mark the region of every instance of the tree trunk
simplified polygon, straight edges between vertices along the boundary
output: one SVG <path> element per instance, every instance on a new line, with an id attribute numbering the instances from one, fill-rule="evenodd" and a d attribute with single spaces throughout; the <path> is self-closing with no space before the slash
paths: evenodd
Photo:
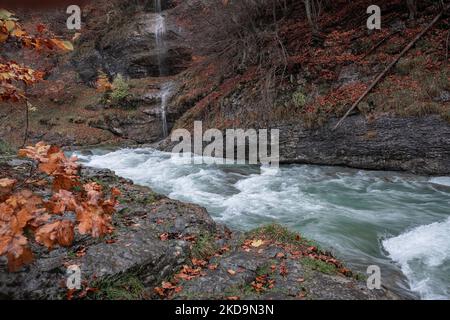
<path id="1" fill-rule="evenodd" d="M 314 16 L 313 3 L 314 0 L 304 0 L 307 18 L 310 25 L 312 29 L 313 33 L 313 34 L 318 32 L 317 22 L 316 21 L 316 17 Z"/>
<path id="2" fill-rule="evenodd" d="M 406 0 L 409 12 L 409 18 L 414 20 L 417 15 L 417 5 L 416 0 Z"/>

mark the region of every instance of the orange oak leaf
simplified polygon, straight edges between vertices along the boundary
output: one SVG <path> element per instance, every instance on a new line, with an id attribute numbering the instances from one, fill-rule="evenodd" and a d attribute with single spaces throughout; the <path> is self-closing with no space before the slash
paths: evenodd
<path id="1" fill-rule="evenodd" d="M 74 238 L 74 225 L 72 221 L 66 220 L 60 220 L 43 226 L 37 229 L 35 236 L 38 243 L 45 245 L 48 249 L 52 249 L 56 244 L 65 247 L 72 245 Z"/>

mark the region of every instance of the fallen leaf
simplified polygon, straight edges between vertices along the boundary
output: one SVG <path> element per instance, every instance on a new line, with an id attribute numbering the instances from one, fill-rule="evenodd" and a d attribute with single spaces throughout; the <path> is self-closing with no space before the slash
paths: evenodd
<path id="1" fill-rule="evenodd" d="M 285 276 L 289 273 L 288 272 L 286 265 L 282 264 L 279 269 L 280 271 L 280 275 L 284 277 Z"/>
<path id="2" fill-rule="evenodd" d="M 227 272 L 231 275 L 233 276 L 236 275 L 236 271 L 232 270 L 233 269 L 228 269 Z"/>
<path id="3" fill-rule="evenodd" d="M 159 236 L 159 237 L 161 241 L 167 241 L 169 239 L 169 235 L 168 233 L 164 233 Z"/>
<path id="4" fill-rule="evenodd" d="M 264 241 L 260 239 L 259 240 L 255 240 L 251 242 L 251 246 L 257 248 L 264 244 Z"/>
<path id="5" fill-rule="evenodd" d="M 195 266 L 199 266 L 203 267 L 207 265 L 208 263 L 207 261 L 199 259 L 193 258 L 191 260 L 193 265 Z"/>
<path id="6" fill-rule="evenodd" d="M 164 282 L 166 281 L 162 282 L 162 288 L 165 289 L 174 289 L 176 286 L 169 282 Z"/>
<path id="7" fill-rule="evenodd" d="M 276 258 L 280 259 L 285 257 L 285 254 L 282 252 L 280 252 L 276 254 Z"/>

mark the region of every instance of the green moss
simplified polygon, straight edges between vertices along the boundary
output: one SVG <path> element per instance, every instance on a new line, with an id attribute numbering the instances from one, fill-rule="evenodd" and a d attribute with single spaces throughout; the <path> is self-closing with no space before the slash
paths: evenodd
<path id="1" fill-rule="evenodd" d="M 147 197 L 145 197 L 142 201 L 143 204 L 147 204 L 150 205 L 154 203 L 158 200 L 159 197 L 157 193 L 152 192 L 150 193 L 149 193 Z"/>
<path id="2" fill-rule="evenodd" d="M 72 187 L 72 191 L 78 193 L 83 191 L 83 190 L 82 186 L 77 186 L 79 185 Z"/>
<path id="3" fill-rule="evenodd" d="M 137 277 L 133 275 L 125 275 L 117 279 L 111 280 L 103 280 L 95 283 L 91 286 L 99 290 L 94 294 L 94 299 L 111 300 L 140 300 L 144 298 L 145 288 L 141 281 Z"/>
<path id="4" fill-rule="evenodd" d="M 308 268 L 309 269 L 319 271 L 319 272 L 332 275 L 337 273 L 337 269 L 335 265 L 327 263 L 323 261 L 314 259 L 307 257 L 306 258 L 302 258 L 300 261 L 304 267 Z"/>
<path id="5" fill-rule="evenodd" d="M 72 250 L 69 250 L 67 253 L 67 258 L 72 259 L 76 259 L 77 257 L 76 252 Z"/>
<path id="6" fill-rule="evenodd" d="M 367 275 L 357 272 L 358 273 L 355 273 L 353 277 L 358 281 L 367 281 L 367 277 L 368 279 Z"/>
<path id="7" fill-rule="evenodd" d="M 282 226 L 278 224 L 270 224 L 253 230 L 248 233 L 248 237 L 253 238 L 263 238 L 288 244 L 298 245 L 319 246 L 315 242 L 305 239 L 297 233 L 293 232 Z"/>
<path id="8" fill-rule="evenodd" d="M 246 297 L 253 296 L 255 295 L 255 291 L 253 287 L 248 283 L 247 284 L 235 286 L 228 288 L 224 291 L 224 297 L 230 297 L 234 296 L 241 297 Z"/>
<path id="9" fill-rule="evenodd" d="M 271 268 L 271 264 L 272 265 L 276 264 L 276 261 L 269 261 L 263 265 L 258 267 L 256 271 L 257 276 L 269 275 L 273 273 Z"/>
<path id="10" fill-rule="evenodd" d="M 214 235 L 213 235 L 209 233 L 206 233 L 199 236 L 199 237 L 192 247 L 191 251 L 191 255 L 193 258 L 200 259 L 206 259 L 212 256 L 217 250 L 218 249 L 216 244 Z"/>

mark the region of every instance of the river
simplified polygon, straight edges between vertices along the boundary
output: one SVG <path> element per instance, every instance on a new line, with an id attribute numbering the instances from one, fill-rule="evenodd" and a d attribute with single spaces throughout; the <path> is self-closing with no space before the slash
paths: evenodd
<path id="1" fill-rule="evenodd" d="M 267 223 L 276 222 L 295 230 L 330 250 L 348 266 L 354 270 L 365 273 L 369 265 L 378 265 L 381 269 L 383 285 L 403 295 L 425 299 L 450 299 L 450 177 L 439 177 L 433 178 L 394 172 L 368 171 L 336 167 L 301 165 L 286 165 L 276 169 L 245 165 L 194 165 L 170 154 L 149 148 L 140 149 L 98 150 L 76 153 L 85 165 L 113 170 L 119 175 L 175 199 L 200 205 L 206 208 L 215 220 L 241 230 L 248 230 Z"/>

